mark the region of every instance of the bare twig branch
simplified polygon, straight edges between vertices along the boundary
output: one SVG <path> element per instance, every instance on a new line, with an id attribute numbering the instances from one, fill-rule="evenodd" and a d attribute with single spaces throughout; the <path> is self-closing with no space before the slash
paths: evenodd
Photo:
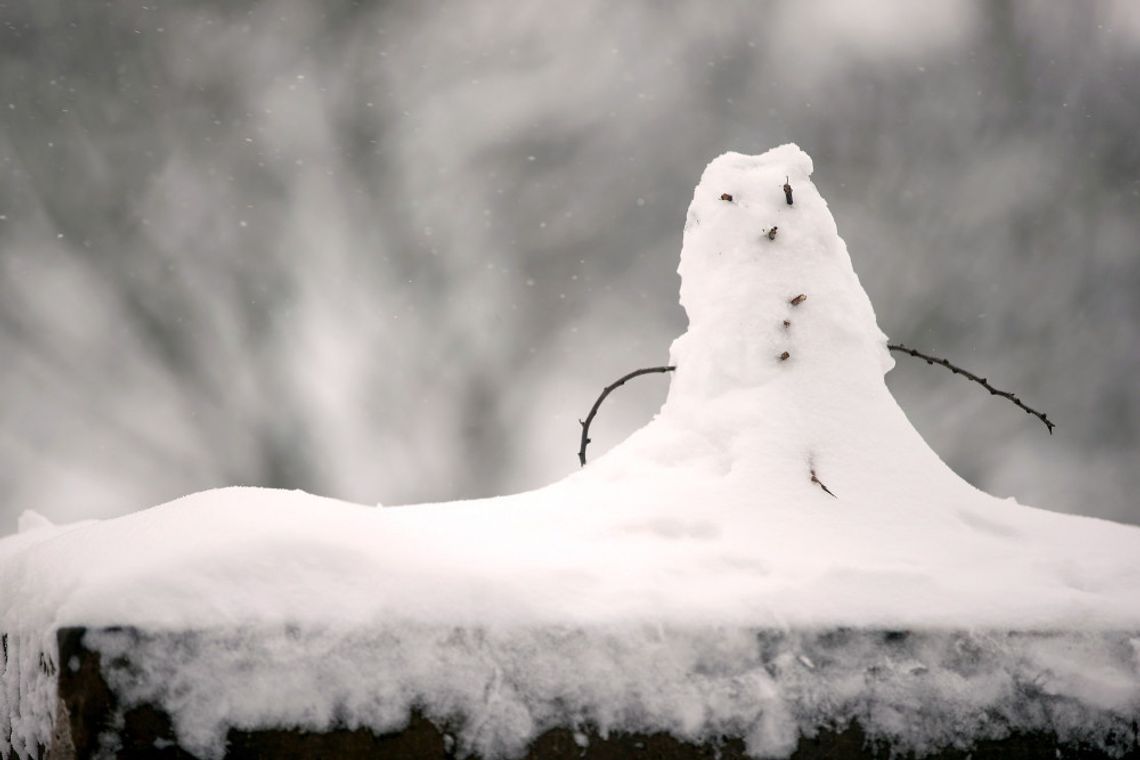
<path id="1" fill-rule="evenodd" d="M 661 366 L 639 369 L 627 374 L 605 388 L 595 402 L 585 420 L 579 420 L 582 429 L 580 449 L 578 453 L 580 465 L 584 467 L 586 463 L 586 448 L 591 441 L 588 435 L 589 428 L 602 403 L 611 392 L 633 378 L 646 374 L 671 372 L 677 368 L 674 366 Z"/>
<path id="2" fill-rule="evenodd" d="M 816 484 L 826 493 L 830 495 L 834 498 L 838 498 L 817 476 L 814 469 L 810 470 L 811 478 L 811 482 Z"/>
<path id="3" fill-rule="evenodd" d="M 938 364 L 981 385 L 993 395 L 1004 397 L 1026 412 L 1039 418 L 1047 428 L 1050 434 L 1056 426 L 1046 415 L 1024 404 L 1015 394 L 995 388 L 987 380 L 955 365 L 945 359 L 929 355 L 901 344 L 888 344 L 888 350 L 901 352 L 923 360 L 930 364 Z M 591 408 L 585 420 L 578 420 L 582 430 L 579 454 L 580 465 L 584 467 L 586 463 L 586 449 L 591 440 L 589 436 L 589 429 L 603 402 L 612 391 L 634 378 L 645 374 L 673 372 L 677 367 L 671 365 L 639 369 L 625 375 L 613 383 L 605 387 Z M 819 485 L 822 490 L 833 497 L 837 497 L 817 476 L 813 467 L 811 471 L 811 482 Z M 807 297 L 801 294 L 791 301 L 796 305 Z M 777 357 L 783 361 L 791 356 L 787 351 Z M 786 329 L 791 324 L 786 319 L 783 324 Z"/>
<path id="4" fill-rule="evenodd" d="M 924 360 L 929 364 L 938 364 L 981 385 L 993 395 L 1004 397 L 1026 412 L 1039 418 L 1046 427 L 1051 435 L 1056 424 L 1047 418 L 1046 414 L 1038 411 L 1026 405 L 1013 393 L 997 389 L 988 383 L 987 379 L 978 376 L 953 364 L 947 360 L 929 355 L 901 344 L 888 344 L 888 350 L 901 352 Z"/>

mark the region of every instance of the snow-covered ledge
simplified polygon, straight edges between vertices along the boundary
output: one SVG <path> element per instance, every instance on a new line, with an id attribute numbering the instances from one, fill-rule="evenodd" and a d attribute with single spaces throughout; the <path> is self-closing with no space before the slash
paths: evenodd
<path id="1" fill-rule="evenodd" d="M 783 758 L 825 732 L 858 731 L 897 750 L 927 752 L 1026 735 L 1115 757 L 1137 752 L 1135 721 L 1140 713 L 1140 528 L 1044 511 L 981 493 L 951 472 L 910 425 L 882 380 L 893 361 L 827 206 L 810 181 L 811 159 L 795 145 L 784 145 L 758 157 L 726 153 L 707 167 L 688 213 L 681 262 L 681 298 L 691 325 L 672 347 L 674 374 L 668 400 L 655 420 L 578 474 L 538 491 L 494 499 L 389 509 L 360 506 L 295 492 L 239 488 L 204 492 L 122 518 L 60 527 L 28 515 L 19 534 L 0 540 L 0 755 L 26 757 L 82 747 L 120 749 L 124 712 L 149 710 L 163 718 L 157 749 L 171 741 L 200 757 L 220 758 L 238 737 L 276 729 L 385 735 L 432 725 L 448 753 L 510 758 L 568 730 L 577 756 L 616 736 L 658 736 Z M 85 725 L 73 692 L 95 662 L 108 725 Z M 794 206 L 785 201 L 785 177 L 794 190 Z"/>

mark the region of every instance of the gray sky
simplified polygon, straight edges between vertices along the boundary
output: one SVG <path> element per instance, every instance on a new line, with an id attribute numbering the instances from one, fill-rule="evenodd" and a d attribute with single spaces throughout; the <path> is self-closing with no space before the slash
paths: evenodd
<path id="1" fill-rule="evenodd" d="M 1037 421 L 947 372 L 901 356 L 888 382 L 915 425 L 954 469 L 981 488 L 1046 508 L 1140 522 L 1140 161 L 1140 9 L 1132 2 L 865 2 L 780 3 L 242 2 L 67 3 L 0 3 L 0 523 L 1 534 L 29 507 L 57 520 L 120 514 L 201 489 L 235 483 L 292 487 L 357 501 L 395 503 L 492 495 L 542 485 L 576 468 L 578 422 L 604 384 L 636 367 L 660 364 L 685 324 L 675 274 L 685 209 L 704 164 L 726 149 L 755 153 L 794 140 L 815 158 L 815 183 L 827 198 L 884 330 L 895 340 L 947 356 L 1047 411 L 1059 426 L 1051 438 Z M 652 376 L 612 395 L 593 430 L 595 457 L 649 418 L 664 397 L 666 380 Z"/>

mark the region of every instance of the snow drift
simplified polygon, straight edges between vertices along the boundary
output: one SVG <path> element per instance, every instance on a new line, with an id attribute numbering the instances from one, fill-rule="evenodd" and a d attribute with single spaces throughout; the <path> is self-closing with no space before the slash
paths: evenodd
<path id="1" fill-rule="evenodd" d="M 732 732 L 757 755 L 789 755 L 799 734 L 857 719 L 867 731 L 918 751 L 1031 729 L 1109 747 L 1140 710 L 1140 622 L 1140 528 L 1049 512 L 982 494 L 950 471 L 914 430 L 884 385 L 893 360 L 826 205 L 810 181 L 811 159 L 789 144 L 758 157 L 726 153 L 706 168 L 687 216 L 680 269 L 689 329 L 671 347 L 675 371 L 667 400 L 656 419 L 585 470 L 539 491 L 488 500 L 376 509 L 293 492 L 238 488 L 206 492 L 114 520 L 59 527 L 29 517 L 25 531 L 0 541 L 0 631 L 7 635 L 0 668 L 0 754 L 26 756 L 50 739 L 54 706 L 55 632 L 60 626 L 132 626 L 157 636 L 190 635 L 193 647 L 131 647 L 135 668 L 112 685 L 126 704 L 148 700 L 171 712 L 182 746 L 210 758 L 222 755 L 226 727 L 295 726 L 319 731 L 337 723 L 392 731 L 418 706 L 430 717 L 462 722 L 461 746 L 490 756 L 517 753 L 541 730 L 570 722 L 608 729 L 665 730 L 696 741 Z M 122 633 L 89 635 L 91 645 L 112 654 L 125 648 Z M 903 649 L 885 647 L 875 630 L 912 631 Z M 784 178 L 794 187 L 794 206 L 785 203 Z"/>

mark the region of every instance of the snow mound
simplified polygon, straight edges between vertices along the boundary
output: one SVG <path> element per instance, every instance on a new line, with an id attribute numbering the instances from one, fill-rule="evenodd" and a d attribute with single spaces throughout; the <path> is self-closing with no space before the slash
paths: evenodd
<path id="1" fill-rule="evenodd" d="M 50 738 L 54 704 L 55 632 L 60 626 L 129 626 L 158 635 L 200 636 L 184 672 L 142 646 L 130 678 L 114 685 L 125 701 L 153 699 L 172 713 L 182 743 L 208 757 L 222 754 L 225 725 L 327 728 L 334 719 L 382 730 L 398 726 L 414 703 L 432 714 L 467 716 L 469 748 L 491 755 L 511 755 L 553 720 L 551 704 L 573 705 L 574 718 L 596 726 L 670 730 L 697 739 L 733 729 L 759 754 L 788 754 L 798 733 L 858 716 L 868 730 L 919 750 L 952 735 L 958 743 L 1004 730 L 1070 730 L 1102 742 L 1140 709 L 1140 668 L 1129 633 L 1140 629 L 1140 528 L 1048 512 L 984 495 L 951 472 L 913 429 L 883 383 L 893 360 L 825 202 L 810 181 L 811 159 L 788 144 L 756 158 L 728 152 L 708 165 L 686 220 L 680 272 L 689 328 L 671 347 L 676 370 L 661 414 L 623 444 L 570 478 L 538 491 L 495 499 L 378 509 L 292 492 L 252 489 L 212 490 L 114 520 L 56 528 L 33 516 L 20 523 L 28 531 L 0 541 L 0 631 L 7 637 L 0 669 L 0 755 L 27 755 Z M 857 638 L 815 667 L 810 643 L 788 634 L 774 651 L 756 631 L 910 630 L 929 643 L 903 657 L 885 711 L 857 711 L 869 667 L 882 668 L 888 653 Z M 336 689 L 302 689 L 306 698 L 295 705 L 264 662 L 266 648 L 289 658 L 288 684 L 337 683 Z M 1014 709 L 1026 694 L 1017 684 L 1044 677 L 1065 714 Z M 975 666 L 962 664 L 955 631 L 1004 631 Z M 1004 644 L 1010 632 L 1031 632 L 1052 644 Z M 222 711 L 212 695 L 240 687 L 242 696 Z M 663 660 L 632 656 L 664 640 Z M 91 635 L 91 645 L 114 651 L 121 640 Z M 318 638 L 320 646 L 294 647 L 298 630 Z M 244 657 L 264 664 L 239 671 L 225 664 Z M 923 703 L 923 721 L 905 720 L 911 704 Z M 977 726 L 979 709 L 1005 717 Z M 927 696 L 916 703 L 907 683 Z"/>
<path id="2" fill-rule="evenodd" d="M 54 528 L 55 526 L 48 518 L 32 510 L 25 510 L 19 517 L 17 523 L 17 533 L 25 533 L 36 530 L 46 528 Z"/>

